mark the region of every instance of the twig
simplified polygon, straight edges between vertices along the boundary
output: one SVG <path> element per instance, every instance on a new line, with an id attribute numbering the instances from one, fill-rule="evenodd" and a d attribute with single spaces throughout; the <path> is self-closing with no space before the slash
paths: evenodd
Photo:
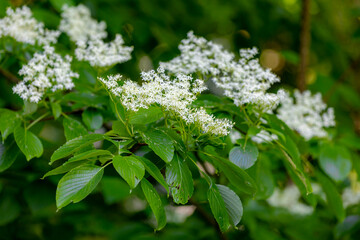
<path id="1" fill-rule="evenodd" d="M 209 215 L 199 203 L 191 198 L 190 200 L 189 198 L 189 202 L 196 207 L 196 210 L 205 221 L 209 224 L 213 226 L 216 230 L 218 234 L 220 239 L 223 240 L 227 240 L 227 236 L 221 232 L 221 231 L 218 225 L 212 216 Z"/>
<path id="2" fill-rule="evenodd" d="M 17 83 L 21 81 L 14 75 L 10 72 L 4 69 L 0 68 L 0 74 L 2 75 L 8 80 L 14 83 Z"/>
<path id="3" fill-rule="evenodd" d="M 305 90 L 306 88 L 306 77 L 308 65 L 309 57 L 309 51 L 311 38 L 310 37 L 310 0 L 302 0 L 301 26 L 300 41 L 300 62 L 297 80 L 297 87 L 301 92 Z"/>

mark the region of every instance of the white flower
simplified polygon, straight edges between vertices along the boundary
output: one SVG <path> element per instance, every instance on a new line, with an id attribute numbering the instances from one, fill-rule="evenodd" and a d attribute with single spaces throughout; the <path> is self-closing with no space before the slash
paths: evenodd
<path id="1" fill-rule="evenodd" d="M 313 95 L 312 96 L 310 91 L 306 91 L 301 93 L 297 90 L 295 90 L 294 94 L 296 102 L 293 100 L 287 92 L 284 97 L 281 101 L 281 105 L 278 109 L 278 118 L 282 120 L 291 128 L 295 130 L 307 140 L 308 140 L 314 137 L 327 137 L 328 135 L 324 128 L 335 126 L 335 122 L 334 111 L 332 108 L 327 108 L 326 104 L 322 101 L 322 97 L 320 93 Z"/>
<path id="2" fill-rule="evenodd" d="M 103 39 L 107 37 L 106 26 L 106 22 L 98 22 L 91 17 L 90 10 L 85 6 L 81 4 L 74 7 L 70 7 L 66 5 L 63 7 L 63 11 L 61 15 L 62 18 L 60 24 L 59 29 L 67 34 L 73 42 L 84 41 L 91 39 Z"/>
<path id="3" fill-rule="evenodd" d="M 118 33 L 112 42 L 104 42 L 104 40 L 107 36 L 106 27 L 106 22 L 98 22 L 91 18 L 90 10 L 82 4 L 75 7 L 70 7 L 66 6 L 63 8 L 62 19 L 60 23 L 60 30 L 68 34 L 71 40 L 76 43 L 77 47 L 75 51 L 76 58 L 81 61 L 87 61 L 94 67 L 109 67 L 116 64 L 125 62 L 131 59 L 131 52 L 133 51 L 133 47 L 124 46 L 124 42 L 122 36 Z"/>
<path id="4" fill-rule="evenodd" d="M 53 47 L 45 46 L 43 53 L 35 53 L 32 59 L 20 69 L 19 74 L 23 76 L 23 81 L 14 86 L 13 89 L 14 93 L 18 94 L 22 99 L 36 103 L 40 101 L 48 89 L 53 92 L 66 89 L 68 90 L 74 88 L 74 83 L 72 82 L 72 78 L 77 78 L 78 74 L 71 71 L 71 56 L 66 56 L 64 60 L 60 55 L 56 53 Z"/>
<path id="5" fill-rule="evenodd" d="M 40 45 L 48 45 L 51 43 L 55 43 L 60 33 L 59 31 L 52 31 L 45 28 L 43 23 L 39 22 L 34 18 L 33 18 L 31 10 L 28 7 L 24 6 L 14 10 L 9 7 L 6 12 L 7 15 L 2 19 L 0 19 L 0 38 L 7 36 L 14 38 L 16 41 L 33 45 L 37 44 Z"/>
<path id="6" fill-rule="evenodd" d="M 265 111 L 274 108 L 278 103 L 282 93 L 281 91 L 276 94 L 266 92 L 273 84 L 280 81 L 278 77 L 272 73 L 267 69 L 263 69 L 260 65 L 258 59 L 254 57 L 257 53 L 257 48 L 249 49 L 244 49 L 240 50 L 240 60 L 236 62 L 234 54 L 224 50 L 222 46 L 214 43 L 203 38 L 194 36 L 193 32 L 189 32 L 187 38 L 181 41 L 179 48 L 181 55 L 168 62 L 159 64 L 168 71 L 175 74 L 181 73 L 186 74 L 197 74 L 205 78 L 211 78 L 216 85 L 224 90 L 224 94 L 234 100 L 235 105 L 251 104 L 255 105 L 259 110 Z"/>
<path id="7" fill-rule="evenodd" d="M 106 79 L 98 78 L 114 95 L 119 97 L 121 102 L 126 109 L 133 111 L 137 111 L 141 108 L 147 108 L 152 105 L 160 105 L 169 115 L 175 119 L 180 119 L 188 125 L 193 125 L 198 126 L 201 132 L 206 133 L 223 136 L 228 134 L 233 124 L 233 123 L 226 119 L 217 119 L 213 116 L 209 114 L 202 108 L 198 109 L 191 108 L 190 106 L 200 92 L 205 89 L 204 84 L 202 80 L 194 80 L 189 76 L 181 74 L 172 79 L 164 73 L 164 69 L 160 68 L 156 71 L 141 72 L 141 77 L 143 81 L 142 87 L 130 80 L 125 81 L 121 87 L 117 82 L 121 80 L 121 75 L 110 76 Z"/>
<path id="8" fill-rule="evenodd" d="M 267 201 L 271 206 L 283 208 L 288 210 L 289 212 L 300 215 L 308 215 L 312 213 L 313 212 L 313 208 L 305 204 L 300 202 L 301 194 L 297 187 L 294 185 L 290 185 L 281 190 L 277 188 L 275 189 L 273 194 L 272 195 Z"/>
<path id="9" fill-rule="evenodd" d="M 251 138 L 252 141 L 257 143 L 260 144 L 266 142 L 271 142 L 275 140 L 278 140 L 278 138 L 276 134 L 272 134 L 267 131 L 263 130 L 261 130 L 258 134 L 252 137 Z"/>
<path id="10" fill-rule="evenodd" d="M 352 188 L 353 187 L 348 187 L 343 190 L 342 197 L 344 208 L 346 208 L 350 206 L 360 204 L 360 183 L 358 183 L 357 182 L 356 187 Z"/>
<path id="11" fill-rule="evenodd" d="M 87 41 L 77 41 L 77 48 L 75 51 L 76 58 L 81 61 L 88 61 L 92 66 L 97 67 L 106 67 L 125 62 L 131 59 L 131 52 L 133 51 L 133 47 L 123 46 L 124 42 L 121 35 L 117 34 L 113 42 L 106 43 L 100 39 L 91 39 Z"/>

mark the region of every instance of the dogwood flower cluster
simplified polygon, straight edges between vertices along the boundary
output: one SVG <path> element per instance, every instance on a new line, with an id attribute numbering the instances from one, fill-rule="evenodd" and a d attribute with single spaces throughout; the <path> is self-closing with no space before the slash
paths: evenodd
<path id="1" fill-rule="evenodd" d="M 259 60 L 255 57 L 258 52 L 256 48 L 240 50 L 240 60 L 236 62 L 234 54 L 224 50 L 222 46 L 206 40 L 205 38 L 195 36 L 193 32 L 189 32 L 186 39 L 182 40 L 179 48 L 181 55 L 168 62 L 159 64 L 168 71 L 175 74 L 181 73 L 186 74 L 197 74 L 205 78 L 210 79 L 219 87 L 224 90 L 224 94 L 234 100 L 235 105 L 252 104 L 264 111 L 274 108 L 278 104 L 280 99 L 285 93 L 281 90 L 276 94 L 266 92 L 273 84 L 280 81 L 278 77 L 272 73 L 269 69 L 263 69 L 260 65 Z"/>
<path id="2" fill-rule="evenodd" d="M 271 142 L 275 140 L 278 140 L 278 136 L 276 134 L 272 134 L 267 131 L 263 130 L 262 129 L 259 133 L 252 137 L 251 138 L 252 141 L 255 142 L 259 144 L 266 142 Z"/>
<path id="3" fill-rule="evenodd" d="M 122 36 L 118 33 L 112 42 L 104 42 L 104 40 L 107 36 L 106 27 L 106 23 L 97 21 L 92 19 L 90 11 L 88 8 L 81 4 L 74 7 L 65 6 L 63 9 L 62 18 L 59 29 L 70 37 L 70 39 L 76 43 L 77 47 L 75 51 L 76 58 L 81 61 L 87 61 L 94 67 L 109 67 L 116 64 L 125 62 L 131 59 L 131 52 L 133 51 L 133 47 L 124 46 L 124 42 Z"/>
<path id="4" fill-rule="evenodd" d="M 348 187 L 346 188 L 345 188 L 342 194 L 342 199 L 344 207 L 345 208 L 350 207 L 348 206 L 356 205 L 360 204 L 360 189 L 359 187 L 355 188 Z M 358 185 L 360 185 L 359 182 Z"/>
<path id="5" fill-rule="evenodd" d="M 44 46 L 44 52 L 40 53 L 35 53 L 32 59 L 20 69 L 19 74 L 23 76 L 23 81 L 22 81 L 13 87 L 13 92 L 19 95 L 23 99 L 31 102 L 38 103 L 43 97 L 47 90 L 54 92 L 58 90 L 71 89 L 75 86 L 71 78 L 76 78 L 80 76 L 71 70 L 71 64 L 72 58 L 66 55 L 64 60 L 60 55 L 56 53 L 54 48 L 50 46 Z"/>
<path id="6" fill-rule="evenodd" d="M 70 7 L 64 4 L 63 11 L 61 14 L 62 20 L 61 18 L 59 29 L 67 34 L 73 42 L 86 41 L 90 39 L 103 39 L 107 37 L 106 26 L 106 22 L 99 22 L 93 19 L 91 16 L 90 10 L 85 6 L 81 4 L 74 7 Z"/>
<path id="7" fill-rule="evenodd" d="M 82 41 L 77 42 L 77 49 L 75 50 L 75 54 L 77 59 L 83 61 L 87 61 L 94 67 L 106 67 L 111 66 L 118 63 L 122 63 L 127 61 L 131 59 L 131 52 L 133 51 L 133 47 L 124 46 L 124 42 L 122 36 L 119 34 L 117 34 L 113 42 L 105 43 L 103 40 L 99 39 L 90 40 L 86 42 Z"/>
<path id="8" fill-rule="evenodd" d="M 277 111 L 277 116 L 287 124 L 291 128 L 295 130 L 307 140 L 308 140 L 314 137 L 324 137 L 328 136 L 328 135 L 324 128 L 335 126 L 335 122 L 334 111 L 332 107 L 327 109 L 327 105 L 322 101 L 322 97 L 320 93 L 312 95 L 310 91 L 306 91 L 301 93 L 297 90 L 294 91 L 295 100 L 290 97 L 289 93 L 286 93 L 284 98 L 281 101 L 281 105 Z"/>
<path id="9" fill-rule="evenodd" d="M 292 213 L 300 215 L 307 215 L 312 214 L 313 210 L 313 208 L 301 202 L 300 203 L 301 194 L 298 188 L 294 185 L 288 185 L 290 186 L 286 186 L 283 190 L 281 190 L 277 188 L 275 189 L 273 194 L 272 195 L 267 201 L 271 206 L 276 207 L 283 208 L 287 210 Z"/>
<path id="10" fill-rule="evenodd" d="M 165 74 L 163 68 L 158 68 L 157 71 L 142 72 L 141 76 L 143 83 L 141 86 L 134 82 L 129 80 L 125 81 L 121 87 L 118 83 L 121 79 L 121 75 L 110 76 L 106 79 L 98 78 L 113 94 L 119 97 L 121 102 L 126 109 L 133 111 L 137 111 L 141 108 L 147 108 L 154 104 L 160 106 L 175 119 L 181 119 L 188 125 L 193 124 L 199 127 L 202 132 L 222 136 L 227 135 L 233 124 L 227 119 L 218 119 L 207 113 L 204 108 L 197 109 L 189 107 L 200 92 L 206 89 L 202 80 L 197 79 L 195 80 L 190 76 L 182 74 L 178 74 L 174 79 Z"/>
<path id="11" fill-rule="evenodd" d="M 60 33 L 59 31 L 55 31 L 49 30 L 45 28 L 43 23 L 37 21 L 33 16 L 31 11 L 28 7 L 24 6 L 23 7 L 14 9 L 10 8 L 11 7 L 7 8 L 6 15 L 4 18 L 0 19 L 0 38 L 7 36 L 14 38 L 16 41 L 33 45 L 37 44 L 40 45 L 48 45 L 51 43 L 55 43 Z"/>

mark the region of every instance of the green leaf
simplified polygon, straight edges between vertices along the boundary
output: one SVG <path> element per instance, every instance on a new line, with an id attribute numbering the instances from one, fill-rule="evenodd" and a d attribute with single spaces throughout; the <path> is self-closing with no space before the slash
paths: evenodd
<path id="1" fill-rule="evenodd" d="M 290 176 L 294 182 L 299 188 L 302 193 L 303 197 L 309 199 L 314 197 L 311 195 L 312 189 L 309 178 L 307 176 L 304 172 L 301 162 L 300 154 L 296 145 L 288 135 L 283 135 L 285 136 L 285 140 L 275 143 L 278 145 L 284 156 L 284 164 Z M 315 204 L 314 199 L 311 201 L 313 205 Z"/>
<path id="2" fill-rule="evenodd" d="M 271 164 L 272 164 L 270 160 L 267 156 L 266 154 L 263 154 L 259 155 L 258 159 L 255 165 L 247 171 L 252 178 L 256 180 L 257 190 L 255 198 L 258 199 L 266 199 L 271 196 L 275 188 L 275 185 L 273 177 L 271 170 Z"/>
<path id="3" fill-rule="evenodd" d="M 142 108 L 135 112 L 132 112 L 129 116 L 129 123 L 132 124 L 148 124 L 156 121 L 163 117 L 163 113 L 159 107 L 150 106 L 148 109 Z"/>
<path id="4" fill-rule="evenodd" d="M 59 118 L 62 112 L 62 109 L 60 104 L 56 102 L 52 102 L 51 105 L 52 111 L 54 118 L 55 119 Z"/>
<path id="5" fill-rule="evenodd" d="M 14 162 L 19 154 L 20 152 L 16 145 L 15 141 L 13 140 L 9 141 L 8 141 L 3 144 L 0 143 L 0 172 L 2 172 L 9 168 Z"/>
<path id="6" fill-rule="evenodd" d="M 9 135 L 14 132 L 15 128 L 21 125 L 21 121 L 18 117 L 18 114 L 15 112 L 11 111 L 7 109 L 1 109 L 0 116 L 0 130 L 2 137 L 2 141 L 4 142 Z"/>
<path id="7" fill-rule="evenodd" d="M 76 109 L 84 107 L 88 107 L 90 106 L 96 108 L 100 108 L 104 105 L 108 104 L 108 97 L 104 96 L 105 95 L 100 96 L 93 93 L 87 92 L 71 92 L 62 97 L 62 101 L 67 102 L 67 101 L 71 102 L 75 102 L 75 104 L 71 106 L 73 107 L 71 108 Z"/>
<path id="8" fill-rule="evenodd" d="M 247 132 L 247 133 L 246 137 L 249 138 L 256 136 L 261 130 L 261 129 L 254 126 L 250 126 Z"/>
<path id="9" fill-rule="evenodd" d="M 24 107 L 23 112 L 24 110 L 24 115 L 29 115 L 37 111 L 38 107 L 38 105 L 37 104 L 32 102 L 24 101 Z"/>
<path id="10" fill-rule="evenodd" d="M 238 225 L 242 217 L 243 213 L 243 208 L 242 203 L 238 195 L 228 187 L 223 185 L 216 185 L 224 201 L 227 212 L 230 218 L 230 223 L 235 226 Z"/>
<path id="11" fill-rule="evenodd" d="M 184 159 L 180 159 L 180 155 L 176 154 L 175 155 L 172 162 L 167 165 L 166 170 L 166 182 L 170 187 L 173 199 L 174 199 L 175 203 L 186 204 L 192 195 L 194 190 L 192 175 L 189 169 L 187 164 Z"/>
<path id="12" fill-rule="evenodd" d="M 59 182 L 56 193 L 56 204 L 58 209 L 60 209 L 71 203 L 71 202 L 76 203 L 82 200 L 93 191 L 102 178 L 104 172 L 104 168 L 99 166 L 91 165 L 84 165 L 76 168 L 72 170 L 63 176 Z"/>
<path id="13" fill-rule="evenodd" d="M 230 151 L 229 156 L 229 160 L 235 164 L 239 167 L 243 169 L 247 169 L 254 165 L 257 159 L 259 153 L 257 148 L 253 143 L 249 142 L 247 142 L 245 148 L 244 147 L 244 143 L 242 143 L 239 147 L 235 147 Z"/>
<path id="14" fill-rule="evenodd" d="M 159 130 L 152 130 L 143 133 L 143 139 L 156 154 L 167 163 L 171 162 L 173 158 L 174 154 L 174 145 L 172 140 L 168 135 L 163 132 Z"/>
<path id="15" fill-rule="evenodd" d="M 65 136 L 67 141 L 71 140 L 80 136 L 88 135 L 88 132 L 84 126 L 78 121 L 72 118 L 68 117 L 67 117 L 63 120 L 63 124 Z"/>
<path id="16" fill-rule="evenodd" d="M 213 159 L 212 163 L 222 171 L 230 182 L 235 187 L 239 190 L 249 194 L 255 194 L 257 190 L 257 187 L 255 182 L 246 172 L 230 161 L 229 160 L 216 155 L 211 149 L 211 148 L 206 147 L 205 150 L 207 151 L 211 151 L 211 153 L 207 153 L 205 152 L 203 153 L 212 159 Z"/>
<path id="17" fill-rule="evenodd" d="M 43 146 L 39 138 L 31 132 L 27 130 L 22 127 L 17 127 L 14 132 L 15 141 L 20 149 L 24 154 L 26 157 L 27 161 L 28 161 L 35 157 L 40 157 L 43 153 Z"/>
<path id="18" fill-rule="evenodd" d="M 321 185 L 324 192 L 325 192 L 329 210 L 336 216 L 339 221 L 339 222 L 343 221 L 346 215 L 345 210 L 344 210 L 341 196 L 338 192 L 334 183 L 323 174 L 319 171 L 316 172 L 316 177 Z"/>
<path id="19" fill-rule="evenodd" d="M 62 11 L 62 7 L 65 5 L 69 6 L 73 6 L 75 5 L 73 1 L 74 0 L 50 0 L 51 5 L 58 11 L 60 12 Z"/>
<path id="20" fill-rule="evenodd" d="M 20 215 L 21 209 L 20 205 L 19 204 L 15 198 L 10 195 L 5 195 L 0 198 L 0 226 L 6 225 L 7 224 L 13 221 Z"/>
<path id="21" fill-rule="evenodd" d="M 165 188 L 168 193 L 169 189 L 169 188 L 163 176 L 157 166 L 152 162 L 146 158 L 137 156 L 138 159 L 142 162 L 145 167 L 146 171 L 157 181 Z"/>
<path id="22" fill-rule="evenodd" d="M 44 182 L 34 182 L 28 185 L 24 190 L 23 194 L 26 202 L 31 212 L 32 216 L 37 217 L 48 217 L 53 215 L 56 210 L 56 206 L 54 200 L 55 190 L 52 185 L 47 182 L 43 181 Z"/>
<path id="23" fill-rule="evenodd" d="M 118 155 L 113 158 L 113 165 L 115 169 L 120 175 L 129 185 L 131 189 L 134 189 L 144 176 L 145 174 L 145 168 L 141 161 L 138 159 L 134 157 L 130 156 L 123 157 L 123 156 Z"/>
<path id="24" fill-rule="evenodd" d="M 141 186 L 145 196 L 157 220 L 157 226 L 156 230 L 161 230 L 166 224 L 166 216 L 164 208 L 162 204 L 162 202 L 159 195 L 155 189 L 150 182 L 149 182 L 145 179 L 144 178 L 141 182 Z"/>
<path id="25" fill-rule="evenodd" d="M 336 239 L 351 239 L 350 235 L 349 238 L 341 238 L 344 237 L 347 235 L 357 231 L 360 227 L 360 216 L 358 215 L 349 215 L 351 216 L 347 216 L 345 220 L 343 222 L 339 222 L 336 227 L 335 230 L 335 235 Z"/>
<path id="26" fill-rule="evenodd" d="M 104 136 L 101 134 L 91 134 L 89 135 L 81 136 L 71 140 L 67 142 L 62 146 L 55 151 L 51 157 L 50 164 L 51 164 L 57 160 L 68 156 L 84 147 L 94 143 L 95 142 L 99 141 L 104 139 Z"/>
<path id="27" fill-rule="evenodd" d="M 87 160 L 83 160 L 79 161 L 71 162 L 69 163 L 67 162 L 60 166 L 46 173 L 42 178 L 43 180 L 45 177 L 62 174 L 67 172 L 81 165 L 87 164 L 90 162 Z"/>
<path id="28" fill-rule="evenodd" d="M 284 165 L 292 181 L 293 181 L 300 191 L 302 196 L 306 201 L 308 203 L 314 207 L 316 206 L 317 202 L 317 200 L 315 196 L 312 192 L 313 192 L 310 180 L 307 175 L 295 170 L 290 164 L 289 161 L 287 161 L 283 159 Z"/>
<path id="29" fill-rule="evenodd" d="M 321 147 L 319 160 L 320 166 L 327 175 L 336 181 L 341 181 L 345 179 L 348 175 L 351 170 L 352 166 L 351 155 L 345 147 L 339 146 L 332 146 L 323 144 Z"/>
<path id="30" fill-rule="evenodd" d="M 224 199 L 222 197 L 218 188 L 215 184 L 212 184 L 208 191 L 207 196 L 210 206 L 212 212 L 222 232 L 226 231 L 230 226 L 230 218 L 227 212 L 228 211 L 225 205 Z"/>
<path id="31" fill-rule="evenodd" d="M 126 120 L 126 112 L 120 101 L 115 102 L 115 103 L 112 101 L 110 101 L 110 105 L 112 109 L 113 112 L 118 119 L 120 119 L 125 122 Z"/>
<path id="32" fill-rule="evenodd" d="M 130 189 L 128 184 L 120 178 L 118 177 L 112 177 L 104 176 L 101 182 L 101 184 L 103 192 L 104 199 L 107 204 L 113 204 L 122 200 L 129 196 L 130 192 Z"/>
<path id="33" fill-rule="evenodd" d="M 112 153 L 106 150 L 102 150 L 94 149 L 95 150 L 90 150 L 76 155 L 70 158 L 65 164 L 69 164 L 68 163 L 77 161 L 87 159 L 94 158 L 94 157 L 98 158 L 100 156 L 105 156 L 107 155 L 112 156 Z"/>
<path id="34" fill-rule="evenodd" d="M 125 137 L 129 137 L 129 134 L 127 130 L 126 131 L 126 127 L 122 121 L 118 120 L 119 121 L 114 121 L 112 127 L 113 131 L 120 136 Z"/>
<path id="35" fill-rule="evenodd" d="M 103 118 L 101 114 L 96 110 L 94 109 L 86 109 L 82 114 L 82 119 L 85 124 L 89 129 L 96 130 L 101 128 L 103 124 Z"/>

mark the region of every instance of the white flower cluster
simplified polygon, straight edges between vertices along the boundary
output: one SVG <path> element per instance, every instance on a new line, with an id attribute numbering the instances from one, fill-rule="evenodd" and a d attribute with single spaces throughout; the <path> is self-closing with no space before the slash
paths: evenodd
<path id="1" fill-rule="evenodd" d="M 96 20 L 92 19 L 90 11 L 86 6 L 80 4 L 75 7 L 70 7 L 66 5 L 63 7 L 63 11 L 61 14 L 62 18 L 60 24 L 59 29 L 67 34 L 73 42 L 84 41 L 91 39 L 103 39 L 107 37 L 106 27 L 106 23 L 102 21 L 103 22 L 97 22 Z"/>
<path id="2" fill-rule="evenodd" d="M 60 33 L 59 31 L 55 31 L 49 30 L 45 28 L 43 23 L 37 21 L 32 15 L 31 11 L 28 7 L 24 6 L 20 8 L 13 9 L 9 7 L 6 12 L 7 15 L 4 18 L 0 19 L 0 38 L 7 36 L 14 38 L 16 41 L 33 45 L 37 44 L 40 45 L 48 45 L 51 43 L 55 43 Z"/>
<path id="3" fill-rule="evenodd" d="M 344 207 L 345 208 L 350 207 L 348 206 L 356 205 L 360 204 L 360 183 L 357 183 L 355 188 L 353 187 L 349 187 L 345 188 L 342 194 L 342 199 Z"/>
<path id="4" fill-rule="evenodd" d="M 312 214 L 313 210 L 313 208 L 299 201 L 301 197 L 301 193 L 295 185 L 290 185 L 285 188 L 281 190 L 277 188 L 275 189 L 273 194 L 272 195 L 267 201 L 271 206 L 276 207 L 284 208 L 285 209 L 292 213 L 300 215 L 307 215 Z"/>
<path id="5" fill-rule="evenodd" d="M 96 20 L 92 19 L 90 11 L 86 6 L 81 4 L 75 7 L 71 7 L 65 6 L 63 9 L 62 18 L 59 29 L 69 35 L 70 39 L 76 43 L 77 47 L 75 51 L 76 58 L 81 61 L 87 61 L 94 67 L 108 67 L 116 64 L 125 62 L 131 59 L 131 52 L 133 51 L 133 47 L 124 46 L 124 42 L 122 36 L 118 33 L 112 42 L 104 42 L 104 40 L 107 36 L 106 27 L 106 22 L 97 22 Z"/>
<path id="6" fill-rule="evenodd" d="M 86 42 L 80 42 L 82 41 L 77 42 L 77 48 L 75 52 L 77 59 L 81 61 L 88 61 L 92 66 L 97 67 L 106 67 L 111 66 L 118 63 L 122 63 L 127 61 L 131 59 L 131 52 L 133 51 L 133 47 L 128 47 L 123 45 L 124 43 L 122 36 L 119 34 L 117 34 L 113 42 L 105 43 L 103 40 L 99 39 L 90 40 Z"/>
<path id="7" fill-rule="evenodd" d="M 262 129 L 259 133 L 252 137 L 251 138 L 252 141 L 255 142 L 259 144 L 266 142 L 271 142 L 275 140 L 278 140 L 278 136 L 276 134 L 272 134 L 267 131 L 263 130 Z"/>
<path id="8" fill-rule="evenodd" d="M 122 103 L 128 110 L 137 111 L 141 108 L 147 108 L 151 105 L 155 104 L 159 105 L 176 119 L 181 119 L 187 123 L 185 124 L 193 124 L 200 127 L 201 131 L 205 133 L 209 133 L 222 136 L 227 135 L 234 124 L 227 119 L 217 119 L 213 116 L 209 114 L 203 109 L 195 109 L 190 107 L 191 103 L 196 99 L 197 94 L 206 89 L 202 80 L 194 79 L 188 75 L 178 74 L 173 80 L 163 72 L 165 70 L 159 67 L 157 71 L 142 72 L 141 76 L 143 83 L 141 87 L 135 82 L 128 80 L 121 87 L 117 82 L 121 79 L 121 75 L 110 76 L 106 79 L 100 77 L 99 79 L 113 94 L 119 97 Z"/>
<path id="9" fill-rule="evenodd" d="M 274 108 L 278 103 L 284 93 L 281 89 L 277 94 L 265 93 L 273 84 L 280 81 L 278 77 L 272 73 L 267 69 L 263 69 L 260 65 L 259 61 L 255 56 L 257 53 L 257 48 L 240 50 L 240 60 L 235 62 L 235 55 L 223 49 L 221 45 L 216 44 L 201 37 L 196 37 L 193 32 L 189 32 L 186 39 L 183 40 L 179 46 L 181 55 L 166 63 L 160 63 L 160 65 L 171 73 L 196 74 L 200 75 L 206 78 L 212 79 L 217 86 L 223 89 L 225 95 L 233 99 L 236 105 L 253 104 L 258 108 L 265 111 Z"/>
<path id="10" fill-rule="evenodd" d="M 14 86 L 13 89 L 14 93 L 18 94 L 23 99 L 28 101 L 37 103 L 41 100 L 44 94 L 48 89 L 54 92 L 58 90 L 71 89 L 74 87 L 74 83 L 72 82 L 72 78 L 78 78 L 78 74 L 71 71 L 71 65 L 70 65 L 72 58 L 67 55 L 64 60 L 59 54 L 55 53 L 55 49 L 50 46 L 44 46 L 44 53 L 35 53 L 32 59 L 20 69 L 19 74 L 23 76 L 23 81 Z"/>
<path id="11" fill-rule="evenodd" d="M 284 97 L 281 101 L 281 105 L 278 109 L 278 118 L 282 120 L 291 128 L 295 130 L 307 140 L 308 140 L 314 137 L 324 137 L 328 136 L 328 135 L 324 128 L 328 127 L 335 126 L 335 122 L 334 111 L 332 107 L 327 109 L 327 105 L 322 101 L 322 97 L 320 93 L 312 95 L 310 91 L 306 91 L 301 93 L 297 90 L 295 90 L 294 94 L 296 102 L 290 96 L 287 92 Z"/>

